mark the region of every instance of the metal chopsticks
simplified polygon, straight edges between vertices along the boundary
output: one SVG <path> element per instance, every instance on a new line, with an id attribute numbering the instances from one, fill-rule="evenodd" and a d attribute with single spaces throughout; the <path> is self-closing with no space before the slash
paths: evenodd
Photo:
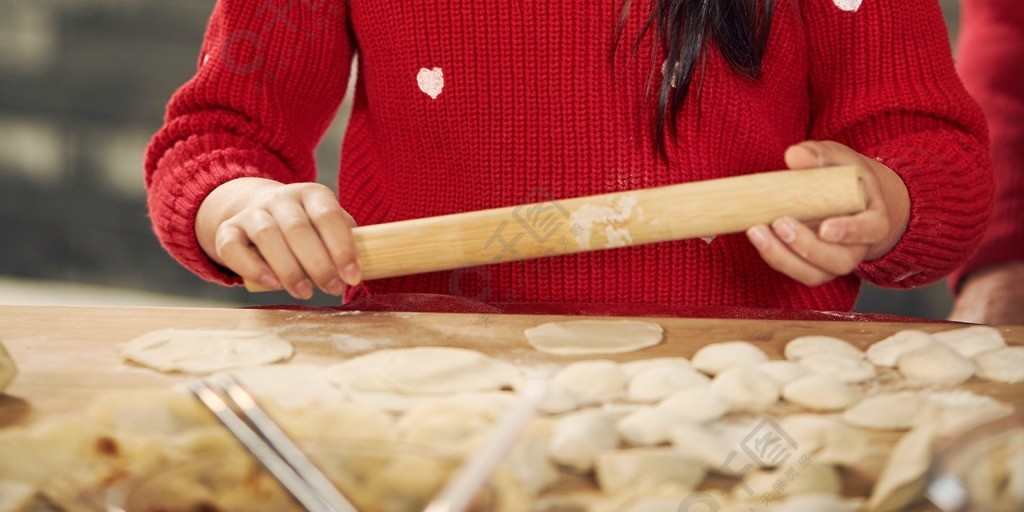
<path id="1" fill-rule="evenodd" d="M 226 375 L 191 381 L 188 385 L 189 389 L 306 510 L 313 512 L 358 512 L 287 436 L 233 377 Z M 235 407 L 229 405 L 229 400 Z"/>

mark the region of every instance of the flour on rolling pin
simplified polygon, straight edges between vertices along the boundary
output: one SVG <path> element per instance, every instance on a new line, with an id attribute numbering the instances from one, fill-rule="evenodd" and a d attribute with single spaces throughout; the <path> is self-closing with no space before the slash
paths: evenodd
<path id="1" fill-rule="evenodd" d="M 591 249 L 591 238 L 594 228 L 603 225 L 607 248 L 622 247 L 632 243 L 632 238 L 628 229 L 620 226 L 631 219 L 638 200 L 636 195 L 621 196 L 615 203 L 606 206 L 591 204 L 585 204 L 573 212 L 570 216 L 570 223 L 574 235 L 581 248 Z"/>

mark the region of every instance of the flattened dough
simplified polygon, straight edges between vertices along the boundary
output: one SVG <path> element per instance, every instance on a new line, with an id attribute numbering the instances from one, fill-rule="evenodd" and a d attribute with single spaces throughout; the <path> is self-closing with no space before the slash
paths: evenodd
<path id="1" fill-rule="evenodd" d="M 1005 347 L 1006 343 L 1001 333 L 993 327 L 980 325 L 934 333 L 933 338 L 955 350 L 966 358 L 971 358 L 985 352 Z"/>
<path id="2" fill-rule="evenodd" d="M 792 361 L 798 361 L 808 356 L 821 355 L 827 354 L 859 360 L 864 358 L 864 354 L 861 350 L 844 340 L 828 336 L 812 335 L 794 338 L 785 345 L 784 352 L 785 358 Z"/>
<path id="3" fill-rule="evenodd" d="M 1024 347 L 1016 346 L 1002 348 L 980 354 L 974 357 L 974 362 L 977 368 L 977 376 L 982 379 L 1012 384 L 1024 381 Z"/>
<path id="4" fill-rule="evenodd" d="M 908 380 L 916 383 L 933 384 L 955 385 L 965 382 L 975 374 L 975 366 L 971 361 L 945 344 L 937 343 L 919 349 L 908 352 L 899 357 L 897 364 L 899 372 Z"/>
<path id="5" fill-rule="evenodd" d="M 360 356 L 327 368 L 327 380 L 343 389 L 367 392 L 390 392 L 411 395 L 428 395 L 480 391 L 495 391 L 510 387 L 519 374 L 514 366 L 472 350 L 444 347 L 417 347 L 411 348 L 381 350 Z"/>
<path id="6" fill-rule="evenodd" d="M 575 321 L 551 322 L 524 330 L 527 340 L 533 347 L 542 352 L 559 355 L 585 355 L 625 353 L 641 350 L 661 343 L 663 336 L 663 329 L 658 323 L 628 320 L 579 320 Z"/>
<path id="7" fill-rule="evenodd" d="M 163 372 L 179 372 L 193 374 L 205 374 L 272 363 L 290 358 L 294 350 L 291 343 L 270 332 L 237 330 L 186 330 L 168 329 L 151 332 L 121 345 L 118 350 L 123 359 Z"/>
<path id="8" fill-rule="evenodd" d="M 691 361 L 693 367 L 711 375 L 715 375 L 731 367 L 747 364 L 761 363 L 767 361 L 767 357 L 761 349 L 751 343 L 743 341 L 733 341 L 709 344 L 696 351 Z"/>
<path id="9" fill-rule="evenodd" d="M 895 367 L 900 356 L 911 351 L 926 347 L 937 342 L 932 336 L 924 331 L 910 329 L 900 331 L 870 346 L 866 352 L 869 361 L 879 367 Z"/>

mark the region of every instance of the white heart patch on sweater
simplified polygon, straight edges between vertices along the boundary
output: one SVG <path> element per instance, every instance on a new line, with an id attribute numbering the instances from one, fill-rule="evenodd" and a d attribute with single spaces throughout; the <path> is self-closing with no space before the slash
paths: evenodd
<path id="1" fill-rule="evenodd" d="M 832 0 L 838 8 L 844 11 L 851 12 L 857 11 L 862 4 L 862 0 Z"/>
<path id="2" fill-rule="evenodd" d="M 444 76 L 441 68 L 436 67 L 432 69 L 421 68 L 418 73 L 416 79 L 420 90 L 435 100 L 441 93 L 444 86 Z"/>

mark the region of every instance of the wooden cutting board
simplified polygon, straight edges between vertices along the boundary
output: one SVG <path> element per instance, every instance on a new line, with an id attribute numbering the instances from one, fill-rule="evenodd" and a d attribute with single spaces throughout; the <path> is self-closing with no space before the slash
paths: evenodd
<path id="1" fill-rule="evenodd" d="M 30 307 L 0 307 L 0 338 L 18 365 L 20 373 L 6 395 L 0 396 L 0 427 L 33 422 L 48 416 L 81 410 L 92 398 L 104 392 L 118 389 L 163 388 L 183 380 L 185 376 L 167 375 L 122 363 L 116 352 L 116 346 L 151 330 L 174 328 L 257 329 L 273 330 L 296 345 L 296 356 L 289 362 L 327 365 L 376 348 L 439 345 L 474 349 L 523 364 L 570 361 L 574 358 L 546 355 L 533 350 L 526 342 L 522 330 L 545 322 L 574 319 L 562 316 L 400 313 L 343 313 L 327 311 L 291 311 L 220 309 Z M 927 331 L 947 330 L 956 326 L 931 324 L 694 319 L 662 318 L 645 320 L 658 322 L 665 328 L 665 343 L 636 353 L 603 357 L 621 361 L 664 356 L 691 356 L 699 348 L 710 343 L 733 340 L 748 340 L 761 346 L 770 357 L 781 359 L 784 343 L 797 336 L 819 333 L 843 338 L 863 348 L 901 329 L 916 328 Z M 1002 399 L 1024 411 L 1024 385 L 1007 385 L 973 380 L 963 387 Z M 1001 328 L 1009 343 L 1024 345 L 1024 325 Z M 345 334 L 377 341 L 372 343 L 346 341 Z"/>
<path id="2" fill-rule="evenodd" d="M 49 417 L 82 411 L 95 396 L 109 391 L 167 387 L 186 378 L 180 375 L 167 375 L 122 363 L 115 348 L 120 344 L 153 330 L 171 328 L 262 329 L 273 331 L 296 344 L 296 356 L 287 363 L 329 365 L 373 349 L 432 345 L 471 348 L 520 364 L 565 363 L 578 359 L 541 354 L 530 347 L 523 336 L 524 329 L 549 321 L 571 320 L 579 317 L 536 315 L 381 313 L 215 309 L 33 307 L 0 307 L 0 339 L 19 366 L 20 373 L 6 395 L 0 395 L 0 427 L 30 424 Z M 641 319 L 660 323 L 665 330 L 665 343 L 639 352 L 602 357 L 621 361 L 668 356 L 691 357 L 696 350 L 710 343 L 743 339 L 759 345 L 772 359 L 781 359 L 784 343 L 797 336 L 816 334 L 843 338 L 863 348 L 902 329 L 915 328 L 927 331 L 952 330 L 957 325 L 933 324 L 652 318 Z M 973 379 L 962 388 L 996 397 L 1024 411 L 1024 385 L 1005 385 Z M 863 496 L 870 492 L 871 478 L 853 472 L 843 476 L 846 494 Z M 594 494 L 591 484 L 571 481 L 550 492 L 569 495 Z M 1000 328 L 1009 343 L 1024 346 L 1024 325 Z M 873 433 L 877 441 L 894 443 L 899 434 Z"/>

